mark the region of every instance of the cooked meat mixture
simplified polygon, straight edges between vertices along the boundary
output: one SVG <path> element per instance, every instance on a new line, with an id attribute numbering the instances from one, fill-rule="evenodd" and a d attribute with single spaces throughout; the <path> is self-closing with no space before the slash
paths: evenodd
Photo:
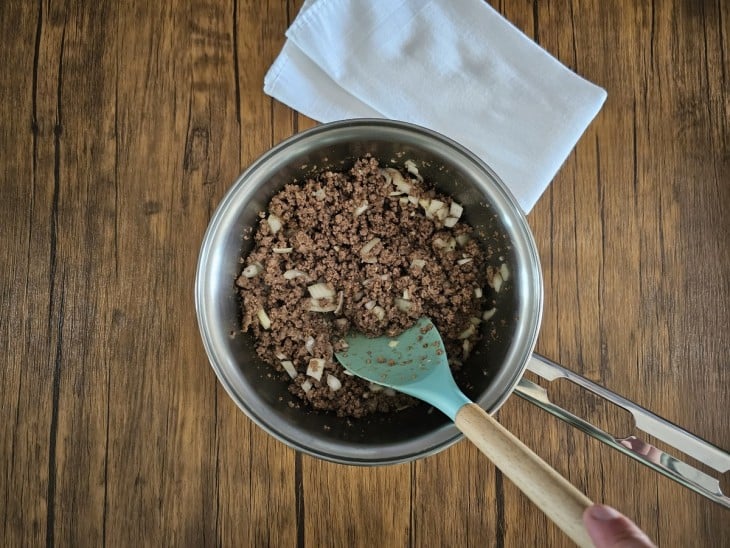
<path id="1" fill-rule="evenodd" d="M 254 232 L 255 248 L 244 260 L 243 271 L 236 281 L 242 304 L 242 331 L 254 333 L 258 355 L 290 382 L 290 391 L 316 409 L 334 411 L 340 416 L 361 417 L 374 412 L 388 412 L 410 406 L 414 399 L 352 376 L 338 363 L 333 353 L 345 347 L 344 336 L 352 329 L 374 336 L 399 334 L 424 315 L 431 318 L 442 334 L 453 370 L 458 369 L 480 337 L 479 326 L 488 295 L 487 277 L 494 280 L 494 267 L 487 268 L 484 253 L 471 236 L 473 229 L 461 220 L 462 207 L 428 186 L 411 162 L 406 162 L 407 172 L 381 167 L 376 159 L 367 157 L 358 160 L 348 172 L 325 171 L 302 183 L 291 183 L 274 196 Z"/>

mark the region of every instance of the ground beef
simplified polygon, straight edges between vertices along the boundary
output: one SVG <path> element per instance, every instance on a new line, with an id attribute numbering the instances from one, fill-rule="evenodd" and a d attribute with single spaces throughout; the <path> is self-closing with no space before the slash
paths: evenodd
<path id="1" fill-rule="evenodd" d="M 302 183 L 291 183 L 273 197 L 254 232 L 255 248 L 244 260 L 244 269 L 236 281 L 241 299 L 242 330 L 254 334 L 258 355 L 290 382 L 290 391 L 317 409 L 334 411 L 340 416 L 361 417 L 374 412 L 388 412 L 410 406 L 415 400 L 348 374 L 335 358 L 334 352 L 345 347 L 344 337 L 350 329 L 370 335 L 396 335 L 414 324 L 418 318 L 429 315 L 441 333 L 454 371 L 460 367 L 480 337 L 478 327 L 489 292 L 485 258 L 469 225 L 459 220 L 462 208 L 449 197 L 439 194 L 423 180 L 411 162 L 406 172 L 381 168 L 376 158 L 360 158 L 348 172 L 325 171 Z"/>

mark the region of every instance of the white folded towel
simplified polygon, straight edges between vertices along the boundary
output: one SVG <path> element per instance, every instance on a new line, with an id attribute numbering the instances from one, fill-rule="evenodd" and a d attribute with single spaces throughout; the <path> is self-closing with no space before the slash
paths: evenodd
<path id="1" fill-rule="evenodd" d="M 308 0 L 287 32 L 288 41 L 265 77 L 264 92 L 319 122 L 366 117 L 381 117 L 415 123 L 444 134 L 470 149 L 490 165 L 509 187 L 526 213 L 533 207 L 607 97 L 605 91 L 571 72 L 481 0 Z"/>

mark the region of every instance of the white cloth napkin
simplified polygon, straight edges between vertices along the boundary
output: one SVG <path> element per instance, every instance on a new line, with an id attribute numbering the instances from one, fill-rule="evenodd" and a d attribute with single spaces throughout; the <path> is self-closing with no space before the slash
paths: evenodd
<path id="1" fill-rule="evenodd" d="M 265 77 L 264 92 L 319 122 L 366 117 L 379 117 L 407 121 L 430 128 L 460 142 L 488 163 L 510 188 L 525 212 L 530 211 L 606 99 L 606 92 L 567 69 L 481 0 L 308 0 L 287 32 L 288 41 Z"/>

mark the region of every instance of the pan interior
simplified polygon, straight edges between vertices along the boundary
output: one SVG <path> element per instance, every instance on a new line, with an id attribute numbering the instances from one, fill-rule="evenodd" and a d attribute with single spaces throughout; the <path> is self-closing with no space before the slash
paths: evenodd
<path id="1" fill-rule="evenodd" d="M 395 413 L 359 419 L 338 418 L 333 414 L 312 411 L 288 392 L 287 385 L 271 367 L 257 359 L 251 335 L 240 333 L 240 307 L 234 284 L 241 267 L 239 259 L 250 252 L 253 240 L 244 238 L 256 224 L 259 212 L 265 210 L 271 197 L 285 185 L 326 169 L 347 170 L 357 158 L 369 153 L 386 165 L 402 168 L 407 159 L 414 161 L 423 177 L 464 206 L 463 218 L 474 227 L 485 246 L 495 242 L 496 235 L 508 236 L 500 253 L 510 270 L 510 278 L 497 295 L 496 315 L 482 326 L 490 330 L 456 378 L 466 395 L 494 413 L 519 379 L 535 342 L 541 314 L 542 292 L 540 269 L 535 247 L 523 214 L 496 175 L 471 153 L 440 135 L 408 124 L 379 120 L 359 120 L 322 125 L 289 139 L 264 155 L 237 180 L 214 213 L 201 249 L 196 282 L 196 308 L 204 345 L 218 378 L 234 401 L 260 426 L 294 448 L 328 460 L 353 464 L 379 464 L 405 461 L 439 451 L 460 438 L 458 431 L 441 413 L 424 404 Z"/>

